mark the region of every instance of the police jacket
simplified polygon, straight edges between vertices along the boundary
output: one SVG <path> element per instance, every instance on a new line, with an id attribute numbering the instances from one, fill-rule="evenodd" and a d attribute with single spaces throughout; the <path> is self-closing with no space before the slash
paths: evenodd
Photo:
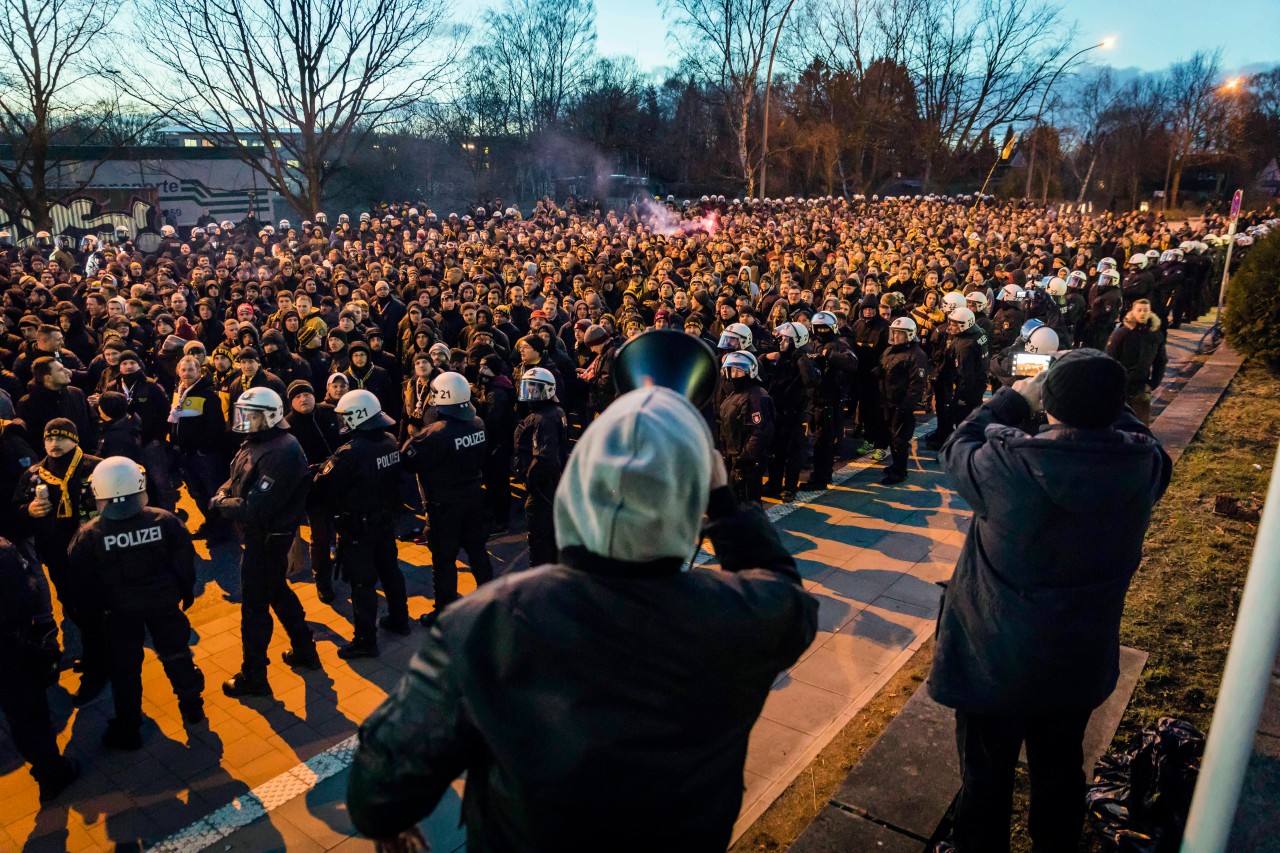
<path id="1" fill-rule="evenodd" d="M 1002 389 L 964 421 L 942 449 L 940 459 L 956 489 L 974 509 L 973 521 L 942 604 L 928 689 L 940 704 L 974 713 L 1016 717 L 1087 711 L 1099 705 L 1113 690 L 1118 676 L 1119 626 L 1129 581 L 1138 567 L 1151 510 L 1168 485 L 1172 464 L 1156 439 L 1127 409 L 1111 428 L 1086 430 L 1054 425 L 1033 436 L 1011 426 L 1031 416 L 1030 405 L 1013 389 Z"/>
<path id="2" fill-rule="evenodd" d="M 1020 306 L 1005 303 L 997 310 L 992 321 L 992 328 L 991 347 L 996 350 L 1002 350 L 1010 346 L 1019 335 L 1022 325 L 1026 322 L 1027 316 Z"/>
<path id="3" fill-rule="evenodd" d="M 301 445 L 286 429 L 275 427 L 264 431 L 248 434 L 232 462 L 229 480 L 221 486 L 211 503 L 223 516 L 239 523 L 246 529 L 258 535 L 293 534 L 305 516 L 305 503 L 310 482 L 309 467 Z"/>
<path id="4" fill-rule="evenodd" d="M 923 349 L 913 341 L 903 344 L 892 345 L 882 355 L 878 370 L 882 403 L 889 409 L 904 409 L 913 413 L 922 401 L 927 389 L 928 359 Z"/>
<path id="5" fill-rule="evenodd" d="M 382 429 L 358 429 L 320 468 L 313 481 L 311 499 L 314 503 L 335 509 L 336 513 L 358 515 L 390 515 L 398 506 L 401 468 L 399 445 L 391 434 Z"/>
<path id="6" fill-rule="evenodd" d="M 840 336 L 833 335 L 831 340 L 815 339 L 811 346 L 814 351 L 812 358 L 820 373 L 820 382 L 814 394 L 814 407 L 831 408 L 839 404 L 843 389 L 857 374 L 859 362 L 851 347 Z"/>
<path id="7" fill-rule="evenodd" d="M 792 350 L 787 352 L 781 352 L 777 361 L 773 362 L 766 382 L 766 386 L 781 421 L 795 422 L 803 419 L 809 410 L 813 393 L 821 381 L 822 374 L 808 353 L 802 350 Z"/>
<path id="8" fill-rule="evenodd" d="M 195 553 L 191 537 L 184 524 L 173 513 L 149 506 L 127 519 L 109 519 L 99 515 L 82 526 L 70 544 L 68 553 L 72 568 L 77 576 L 85 579 L 97 603 L 106 610 L 136 612 L 171 607 L 181 602 L 185 610 L 194 601 Z"/>
<path id="9" fill-rule="evenodd" d="M 465 496 L 474 498 L 482 488 L 482 468 L 486 455 L 486 433 L 484 424 L 475 414 L 463 419 L 443 414 L 402 447 L 402 461 L 407 470 L 420 476 L 426 488 L 430 503 L 443 503 Z"/>
<path id="10" fill-rule="evenodd" d="M 722 446 L 726 455 L 733 459 L 762 464 L 766 461 L 775 426 L 774 402 L 757 379 L 744 378 L 725 382 L 729 390 L 719 407 L 719 429 Z"/>
<path id="11" fill-rule="evenodd" d="M 1143 298 L 1150 299 L 1153 293 L 1155 278 L 1152 273 L 1144 269 L 1133 271 L 1123 278 L 1121 285 L 1123 305 L 1126 310 L 1135 300 Z"/>
<path id="12" fill-rule="evenodd" d="M 964 332 L 949 337 L 941 378 L 954 384 L 954 399 L 958 402 L 975 405 L 981 402 L 987 379 L 987 339 L 981 329 L 975 326 Z"/>
<path id="13" fill-rule="evenodd" d="M 680 559 L 636 563 L 602 558 L 579 547 L 564 549 L 562 562 L 500 577 L 442 611 L 401 682 L 362 725 L 346 799 L 354 825 L 370 837 L 385 838 L 410 827 L 431 811 L 461 773 L 468 773 L 462 813 L 472 853 L 487 851 L 721 851 L 727 848 L 742 801 L 742 776 L 749 734 L 778 672 L 794 662 L 816 635 L 816 601 L 802 590 L 793 562 L 757 504 L 740 509 L 727 487 L 712 493 L 707 531 L 724 571 L 680 571 Z"/>
<path id="14" fill-rule="evenodd" d="M 518 425 L 514 434 L 517 472 L 530 489 L 536 489 L 543 497 L 551 498 L 568 458 L 569 449 L 567 433 L 567 419 L 563 409 L 552 403 L 533 403 L 529 414 Z"/>
<path id="15" fill-rule="evenodd" d="M 1122 297 L 1117 287 L 1111 286 L 1095 287 L 1090 296 L 1087 321 L 1088 335 L 1092 342 L 1098 343 L 1097 348 L 1101 348 L 1118 320 L 1121 312 Z"/>
<path id="16" fill-rule="evenodd" d="M 10 654 L 29 636 L 34 620 L 43 615 L 42 598 L 35 572 L 30 569 L 20 552 L 7 538 L 0 538 L 0 653 Z"/>

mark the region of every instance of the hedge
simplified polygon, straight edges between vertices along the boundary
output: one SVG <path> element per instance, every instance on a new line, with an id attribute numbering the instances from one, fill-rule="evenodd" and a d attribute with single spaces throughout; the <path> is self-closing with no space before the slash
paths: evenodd
<path id="1" fill-rule="evenodd" d="M 1274 369 L 1280 369 L 1280 230 L 1276 230 L 1252 246 L 1231 279 L 1228 287 L 1223 328 L 1228 342 L 1234 350 L 1246 358 L 1260 360 Z"/>

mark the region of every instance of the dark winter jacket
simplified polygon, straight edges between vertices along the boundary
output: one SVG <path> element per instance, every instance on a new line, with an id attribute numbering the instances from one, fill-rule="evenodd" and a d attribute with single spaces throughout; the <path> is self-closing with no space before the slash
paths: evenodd
<path id="1" fill-rule="evenodd" d="M 1008 716 L 1058 714 L 1095 709 L 1112 691 L 1118 678 L 1119 624 L 1130 579 L 1138 567 L 1151 510 L 1168 485 L 1172 463 L 1150 431 L 1126 410 L 1111 428 L 1086 430 L 1053 425 L 1033 437 L 1012 426 L 1031 416 L 1030 405 L 1013 389 L 1002 389 L 964 421 L 942 449 L 940 458 L 955 488 L 973 508 L 973 521 L 941 607 L 929 692 L 938 703 L 975 713 Z"/>

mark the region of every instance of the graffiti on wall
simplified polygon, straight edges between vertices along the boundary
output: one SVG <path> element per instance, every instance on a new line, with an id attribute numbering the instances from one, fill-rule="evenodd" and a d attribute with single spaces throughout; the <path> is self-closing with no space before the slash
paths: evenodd
<path id="1" fill-rule="evenodd" d="M 160 219 L 157 202 L 157 191 L 153 188 L 137 189 L 86 189 L 79 197 L 53 207 L 50 212 L 52 236 L 65 235 L 77 240 L 90 234 L 103 239 L 113 239 L 117 228 L 124 226 L 138 247 L 144 251 L 153 251 L 160 243 Z M 7 211 L 0 210 L 0 227 L 13 231 L 14 242 L 23 245 L 34 242 L 36 230 L 26 210 L 14 221 Z"/>

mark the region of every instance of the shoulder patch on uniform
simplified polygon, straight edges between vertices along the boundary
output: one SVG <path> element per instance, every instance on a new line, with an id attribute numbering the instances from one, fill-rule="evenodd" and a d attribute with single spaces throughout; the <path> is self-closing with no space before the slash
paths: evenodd
<path id="1" fill-rule="evenodd" d="M 264 476 L 259 482 L 257 488 L 261 491 L 265 492 L 270 490 L 274 484 L 274 480 L 272 478 Z"/>
<path id="2" fill-rule="evenodd" d="M 334 467 L 334 462 L 333 458 L 329 458 L 323 465 L 320 470 L 320 474 L 324 475 L 329 473 Z"/>
<path id="3" fill-rule="evenodd" d="M 30 457 L 23 457 L 18 460 L 18 464 L 23 468 L 29 468 L 34 464 L 34 460 Z"/>
<path id="4" fill-rule="evenodd" d="M 757 425 L 761 423 L 762 419 L 761 413 L 757 411 L 752 413 L 751 417 L 752 423 Z"/>

